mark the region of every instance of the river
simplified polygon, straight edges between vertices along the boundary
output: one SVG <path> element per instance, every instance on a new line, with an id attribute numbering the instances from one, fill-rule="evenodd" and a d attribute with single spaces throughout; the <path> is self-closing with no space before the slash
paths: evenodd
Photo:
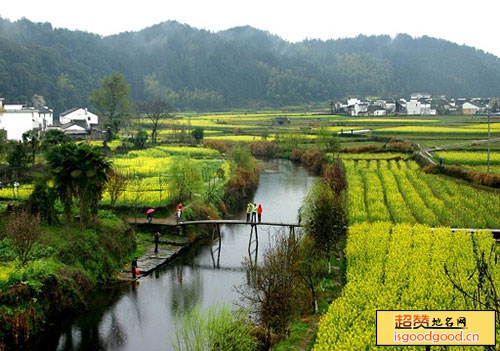
<path id="1" fill-rule="evenodd" d="M 244 225 L 222 227 L 222 246 L 220 254 L 220 268 L 214 268 L 211 251 L 213 247 L 209 244 L 199 246 L 169 265 L 139 280 L 135 285 L 124 288 L 108 288 L 95 294 L 89 309 L 83 312 L 76 318 L 50 326 L 48 331 L 30 348 L 35 349 L 66 351 L 87 350 L 172 350 L 171 343 L 175 334 L 175 318 L 199 305 L 202 310 L 213 305 L 234 305 L 240 298 L 234 287 L 245 283 L 246 276 L 241 264 L 248 255 L 248 247 L 250 228 Z M 284 160 L 275 160 L 268 163 L 261 173 L 257 190 L 253 201 L 263 206 L 262 221 L 281 222 L 296 222 L 297 212 L 314 179 L 305 169 Z M 276 229 L 263 226 L 259 228 L 259 257 L 269 244 Z M 235 219 L 244 219 L 246 215 L 243 211 Z"/>

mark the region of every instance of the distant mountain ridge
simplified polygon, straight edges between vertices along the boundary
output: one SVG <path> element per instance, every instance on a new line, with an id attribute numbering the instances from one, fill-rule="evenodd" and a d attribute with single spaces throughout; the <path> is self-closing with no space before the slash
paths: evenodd
<path id="1" fill-rule="evenodd" d="M 215 110 L 223 108 L 295 105 L 339 99 L 350 95 L 371 96 L 405 96 L 418 91 L 455 96 L 500 96 L 500 59 L 492 54 L 443 40 L 428 37 L 414 38 L 403 33 L 397 36 L 359 36 L 355 38 L 331 40 L 307 40 L 297 43 L 290 43 L 275 35 L 247 26 L 237 27 L 215 33 L 198 29 L 173 21 L 162 22 L 137 32 L 127 32 L 104 37 L 85 32 L 54 28 L 48 23 L 34 23 L 25 19 L 14 22 L 0 18 L 0 93 L 9 101 L 27 102 L 33 94 L 43 95 L 48 104 L 60 112 L 70 107 L 86 105 L 90 92 L 97 87 L 102 76 L 115 71 L 122 72 L 131 85 L 133 100 L 145 100 L 144 81 L 145 76 L 153 77 L 166 87 L 174 104 L 181 109 Z"/>

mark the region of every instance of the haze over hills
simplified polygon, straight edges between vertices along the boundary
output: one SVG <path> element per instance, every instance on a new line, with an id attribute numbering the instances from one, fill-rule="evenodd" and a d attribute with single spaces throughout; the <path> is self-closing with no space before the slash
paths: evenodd
<path id="1" fill-rule="evenodd" d="M 413 38 L 405 33 L 393 38 L 389 36 L 359 36 L 355 38 L 331 40 L 307 40 L 297 43 L 290 43 L 277 36 L 248 26 L 212 33 L 172 21 L 164 22 L 136 32 L 129 32 L 103 37 L 85 32 L 55 29 L 48 23 L 34 23 L 24 19 L 14 22 L 0 18 L 0 94 L 10 102 L 28 102 L 33 94 L 43 95 L 48 104 L 58 112 L 74 106 L 86 105 L 90 92 L 97 87 L 102 76 L 115 71 L 122 72 L 131 85 L 132 100 L 145 100 L 144 77 L 155 79 L 167 88 L 164 92 L 178 109 L 214 110 L 238 107 L 281 106 L 330 101 L 351 95 L 402 96 L 418 91 L 455 96 L 500 96 L 500 58 L 476 49 L 429 37 Z"/>

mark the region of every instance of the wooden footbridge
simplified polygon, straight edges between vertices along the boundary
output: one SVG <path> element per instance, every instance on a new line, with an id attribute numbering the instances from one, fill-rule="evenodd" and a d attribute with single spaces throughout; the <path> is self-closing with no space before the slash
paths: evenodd
<path id="1" fill-rule="evenodd" d="M 248 245 L 248 254 L 250 265 L 253 267 L 257 265 L 258 251 L 259 242 L 258 239 L 258 227 L 262 226 L 285 227 L 289 229 L 289 235 L 295 235 L 295 228 L 303 226 L 298 223 L 259 222 L 250 222 L 239 220 L 201 220 L 199 221 L 195 221 L 181 222 L 175 225 L 177 226 L 193 225 L 212 225 L 214 226 L 211 237 L 212 242 L 218 241 L 217 247 L 211 247 L 211 254 L 213 267 L 219 269 L 220 267 L 220 258 L 222 239 L 220 225 L 250 225 L 250 233 Z"/>
<path id="2" fill-rule="evenodd" d="M 258 227 L 264 226 L 288 228 L 289 235 L 295 235 L 296 233 L 295 228 L 303 227 L 303 224 L 297 223 L 267 222 L 260 222 L 240 220 L 202 220 L 174 222 L 170 220 L 154 219 L 149 225 L 153 227 L 177 227 L 181 230 L 188 225 L 204 225 L 213 226 L 211 237 L 212 243 L 217 242 L 217 246 L 212 246 L 211 251 L 212 261 L 214 268 L 220 268 L 220 257 L 222 241 L 221 228 L 222 225 L 245 225 L 250 227 L 250 233 L 248 245 L 248 252 L 250 263 L 252 266 L 257 264 L 258 248 Z M 127 222 L 131 224 L 148 224 L 147 220 L 143 219 L 126 219 Z"/>
<path id="3" fill-rule="evenodd" d="M 266 226 L 288 228 L 290 235 L 296 235 L 295 228 L 303 227 L 303 224 L 297 223 L 267 222 L 256 222 L 252 221 L 248 222 L 244 220 L 200 220 L 181 222 L 176 223 L 170 220 L 155 219 L 149 225 L 153 227 L 176 227 L 182 230 L 189 225 L 204 225 L 213 226 L 211 237 L 211 242 L 217 244 L 211 247 L 211 253 L 213 268 L 217 269 L 221 269 L 220 262 L 220 258 L 222 242 L 221 225 L 245 225 L 250 227 L 250 233 L 248 245 L 248 255 L 251 266 L 256 266 L 257 262 L 259 242 L 258 239 L 258 227 L 262 226 Z M 492 232 L 497 243 L 500 243 L 500 229 L 484 229 L 462 228 L 450 228 L 452 232 L 461 231 L 465 231 L 471 233 L 483 230 L 488 230 Z M 149 223 L 144 219 L 126 219 L 131 224 L 144 224 Z M 432 231 L 437 228 L 431 228 Z"/>

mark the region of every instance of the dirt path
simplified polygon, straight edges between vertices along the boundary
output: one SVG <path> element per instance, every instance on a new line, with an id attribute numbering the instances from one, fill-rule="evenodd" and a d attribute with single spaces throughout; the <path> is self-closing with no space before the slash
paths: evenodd
<path id="1" fill-rule="evenodd" d="M 164 224 L 173 225 L 177 224 L 176 219 L 177 211 L 174 211 L 172 214 L 165 218 L 165 217 L 161 218 L 153 217 L 152 223 L 159 224 Z M 138 216 L 137 220 L 137 224 L 144 224 L 148 223 L 146 216 L 145 215 L 143 216 Z M 133 217 L 124 217 L 123 219 L 128 223 L 135 223 L 135 218 Z M 184 210 L 190 206 L 188 205 L 183 208 L 185 209 Z"/>

